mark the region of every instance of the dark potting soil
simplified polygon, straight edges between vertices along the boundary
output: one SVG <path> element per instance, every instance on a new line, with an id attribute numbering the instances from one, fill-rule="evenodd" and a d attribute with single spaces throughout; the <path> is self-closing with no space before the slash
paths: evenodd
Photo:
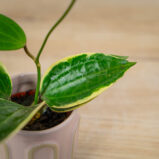
<path id="1" fill-rule="evenodd" d="M 40 130 L 44 130 L 55 126 L 63 122 L 71 113 L 71 112 L 62 113 L 58 113 L 54 112 L 49 108 L 47 108 L 40 117 L 33 122 L 31 122 L 22 129 L 24 130 L 35 131 Z M 26 106 L 28 106 L 32 104 L 34 99 L 35 91 L 33 90 L 28 90 L 30 91 L 18 93 L 11 96 L 11 100 L 16 103 Z"/>

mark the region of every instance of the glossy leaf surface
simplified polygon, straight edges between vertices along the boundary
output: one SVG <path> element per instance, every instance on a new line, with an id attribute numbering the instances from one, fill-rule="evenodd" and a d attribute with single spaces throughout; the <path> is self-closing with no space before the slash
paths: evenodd
<path id="1" fill-rule="evenodd" d="M 10 97 L 12 89 L 12 85 L 11 80 L 9 74 L 8 74 L 6 69 L 0 61 L 0 98 L 3 98 L 8 99 Z"/>
<path id="2" fill-rule="evenodd" d="M 37 105 L 28 107 L 17 104 L 7 100 L 3 99 L 0 98 L 0 142 L 7 138 L 8 137 L 13 135 L 21 129 L 28 123 L 41 107 L 43 105 Z"/>
<path id="3" fill-rule="evenodd" d="M 19 25 L 9 18 L 1 14 L 0 15 L 0 50 L 14 50 L 19 49 L 24 47 L 26 43 L 26 37 L 24 32 Z"/>
<path id="4" fill-rule="evenodd" d="M 58 111 L 68 109 L 86 102 L 96 97 L 106 89 L 119 78 L 122 77 L 125 71 L 135 64 L 135 62 L 128 62 L 126 56 L 122 57 L 123 56 L 111 55 L 107 55 L 100 53 L 95 53 L 93 54 L 82 54 L 66 58 L 62 60 L 51 66 L 44 76 L 42 81 L 41 88 L 42 99 L 46 101 L 46 103 L 54 109 Z"/>

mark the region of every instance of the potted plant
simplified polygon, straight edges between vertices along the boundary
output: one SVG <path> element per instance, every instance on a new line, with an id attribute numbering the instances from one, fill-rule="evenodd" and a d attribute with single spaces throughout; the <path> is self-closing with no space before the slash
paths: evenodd
<path id="1" fill-rule="evenodd" d="M 79 119 L 76 109 L 93 99 L 109 87 L 120 78 L 121 78 L 126 71 L 136 63 L 127 61 L 127 56 L 108 55 L 101 53 L 83 53 L 68 57 L 67 57 L 51 65 L 41 79 L 41 68 L 39 59 L 49 37 L 54 30 L 68 14 L 76 0 L 72 0 L 70 4 L 66 10 L 56 23 L 51 27 L 42 44 L 36 57 L 30 52 L 27 46 L 25 33 L 18 24 L 3 14 L 0 14 L 0 50 L 15 50 L 23 48 L 26 54 L 32 59 L 36 66 L 37 70 L 37 74 L 24 74 L 15 76 L 11 79 L 6 69 L 2 63 L 0 63 L 0 139 L 1 147 L 3 145 L 0 150 L 0 159 L 45 159 L 43 158 L 52 159 L 71 159 L 72 157 L 78 129 Z"/>

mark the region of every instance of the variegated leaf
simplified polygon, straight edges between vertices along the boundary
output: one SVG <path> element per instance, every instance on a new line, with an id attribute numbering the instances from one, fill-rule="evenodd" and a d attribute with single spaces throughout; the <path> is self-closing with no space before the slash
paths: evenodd
<path id="1" fill-rule="evenodd" d="M 59 111 L 66 111 L 72 108 L 82 104 L 96 97 L 110 86 L 117 80 L 122 77 L 125 72 L 136 63 L 134 62 L 130 62 L 126 60 L 127 56 L 107 55 L 100 53 L 84 53 L 66 58 L 65 58 L 56 63 L 51 66 L 45 74 L 42 81 L 41 86 L 41 91 L 42 99 L 53 109 Z"/>

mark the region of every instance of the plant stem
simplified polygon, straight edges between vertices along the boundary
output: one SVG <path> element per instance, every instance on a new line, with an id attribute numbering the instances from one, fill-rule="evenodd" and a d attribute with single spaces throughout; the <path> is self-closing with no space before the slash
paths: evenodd
<path id="1" fill-rule="evenodd" d="M 40 86 L 41 78 L 41 66 L 39 62 L 36 62 L 37 74 L 37 83 L 35 95 L 34 100 L 34 104 L 33 102 L 34 105 L 38 103 L 39 95 Z"/>
<path id="2" fill-rule="evenodd" d="M 39 93 L 40 88 L 41 76 L 41 66 L 39 60 L 41 54 L 44 48 L 49 37 L 55 28 L 59 25 L 69 12 L 73 6 L 76 0 L 72 0 L 71 2 L 65 11 L 55 24 L 53 25 L 47 34 L 38 53 L 36 57 L 36 58 L 31 54 L 26 46 L 24 46 L 24 49 L 27 55 L 35 62 L 37 70 L 37 83 L 36 90 L 35 94 L 34 103 L 33 102 L 34 105 L 38 103 Z"/>
<path id="3" fill-rule="evenodd" d="M 73 6 L 76 0 L 72 0 L 68 7 L 63 14 L 58 20 L 52 27 L 47 34 L 44 40 L 40 49 L 36 58 L 37 61 L 39 61 L 40 56 L 43 50 L 48 39 L 50 35 L 58 25 L 59 25 L 69 12 Z"/>
<path id="4" fill-rule="evenodd" d="M 30 53 L 26 45 L 25 44 L 24 49 L 25 53 L 35 62 L 36 58 Z"/>
<path id="5" fill-rule="evenodd" d="M 34 100 L 34 104 L 33 102 L 34 105 L 38 103 L 38 99 L 40 86 L 41 76 L 41 66 L 38 60 L 37 62 L 36 59 L 30 52 L 27 47 L 28 46 L 24 46 L 24 49 L 26 53 L 34 62 L 36 66 L 37 70 L 37 83 L 35 95 Z"/>

